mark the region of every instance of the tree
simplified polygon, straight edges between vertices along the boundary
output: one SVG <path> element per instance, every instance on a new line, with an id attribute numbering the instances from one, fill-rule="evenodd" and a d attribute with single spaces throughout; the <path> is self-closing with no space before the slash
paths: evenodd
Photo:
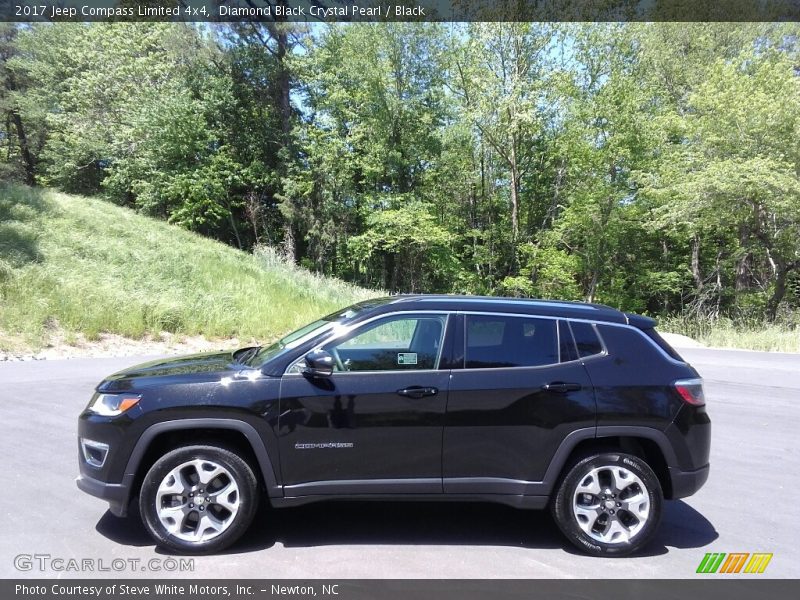
<path id="1" fill-rule="evenodd" d="M 552 26 L 529 23 L 511 23 L 497 24 L 475 23 L 468 27 L 466 41 L 458 40 L 452 56 L 450 87 L 461 101 L 467 118 L 476 129 L 482 142 L 490 146 L 507 167 L 510 202 L 511 239 L 514 243 L 519 235 L 519 225 L 521 182 L 530 169 L 534 168 L 536 152 L 535 138 L 543 130 L 549 98 L 547 92 L 550 83 L 547 76 L 548 51 L 554 35 Z"/>
<path id="2" fill-rule="evenodd" d="M 443 117 L 441 71 L 433 67 L 441 52 L 441 28 L 435 25 L 417 26 L 403 23 L 390 25 L 360 24 L 345 28 L 330 27 L 323 31 L 307 54 L 296 59 L 297 72 L 305 80 L 303 104 L 307 107 L 306 123 L 296 129 L 300 159 L 298 167 L 290 171 L 284 183 L 284 206 L 314 208 L 295 211 L 294 216 L 303 234 L 318 256 L 321 249 L 333 243 L 338 249 L 332 253 L 342 265 L 347 265 L 346 255 L 354 248 L 346 242 L 349 235 L 358 235 L 369 229 L 373 211 L 400 210 L 424 199 L 428 174 L 436 163 L 441 149 L 438 129 Z M 383 286 L 396 290 L 404 271 L 394 245 L 388 243 L 380 254 Z M 320 218 L 345 225 L 335 240 L 320 227 Z M 370 273 L 365 280 L 375 281 Z"/>
<path id="3" fill-rule="evenodd" d="M 249 126 L 245 130 L 250 132 L 250 145 L 242 148 L 245 153 L 254 151 L 260 158 L 260 165 L 264 177 L 257 186 L 259 191 L 251 194 L 251 214 L 268 211 L 276 207 L 282 223 L 283 253 L 292 262 L 297 261 L 303 252 L 297 208 L 287 196 L 281 194 L 281 179 L 295 164 L 297 153 L 292 132 L 297 123 L 298 113 L 292 102 L 292 95 L 296 87 L 291 58 L 296 49 L 302 48 L 307 33 L 304 27 L 277 19 L 273 21 L 239 23 L 228 26 L 225 36 L 233 58 L 235 90 L 239 112 Z M 273 7 L 284 2 L 270 2 Z"/>
<path id="4" fill-rule="evenodd" d="M 687 95 L 686 109 L 679 122 L 680 136 L 665 147 L 665 154 L 654 177 L 651 192 L 662 200 L 662 222 L 683 223 L 695 236 L 693 268 L 698 289 L 702 293 L 703 283 L 699 264 L 701 235 L 714 236 L 723 245 L 716 258 L 715 313 L 720 312 L 724 289 L 738 303 L 754 288 L 766 292 L 766 316 L 773 320 L 785 294 L 789 276 L 800 267 L 800 182 L 798 178 L 800 155 L 796 141 L 799 130 L 800 87 L 791 55 L 771 43 L 768 30 L 761 28 L 754 31 L 749 44 L 734 57 L 714 60 L 705 70 L 704 79 Z M 699 292 L 699 301 L 708 297 Z"/>

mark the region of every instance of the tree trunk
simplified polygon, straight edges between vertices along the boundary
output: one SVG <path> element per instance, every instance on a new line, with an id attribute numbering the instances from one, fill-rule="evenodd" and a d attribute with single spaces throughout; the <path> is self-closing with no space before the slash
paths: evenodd
<path id="1" fill-rule="evenodd" d="M 296 252 L 294 231 L 291 223 L 287 221 L 283 227 L 284 232 L 283 235 L 283 253 L 286 259 L 292 263 L 296 263 Z"/>
<path id="2" fill-rule="evenodd" d="M 598 281 L 598 274 L 596 270 L 592 272 L 592 274 L 587 293 L 585 297 L 585 301 L 589 303 L 593 303 L 595 299 L 596 292 Z"/>
<path id="3" fill-rule="evenodd" d="M 9 112 L 17 134 L 20 151 L 24 166 L 26 183 L 31 186 L 35 185 L 35 161 L 31 152 L 24 126 L 21 116 L 17 108 L 12 108 Z M 10 72 L 7 75 L 6 85 L 9 91 L 14 92 L 18 89 L 14 78 Z"/>
<path id="4" fill-rule="evenodd" d="M 734 289 L 736 298 L 738 298 L 739 294 L 744 291 L 749 287 L 749 283 L 747 274 L 750 257 L 750 252 L 746 252 L 736 261 L 735 274 L 735 284 Z M 746 225 L 740 225 L 739 230 L 739 240 L 740 248 L 745 248 L 749 239 L 749 230 Z"/>
<path id="5" fill-rule="evenodd" d="M 29 147 L 26 135 L 21 117 L 18 111 L 14 110 L 12 113 L 12 119 L 16 129 L 19 142 L 20 150 L 24 165 L 26 183 L 31 186 L 35 185 L 35 164 L 31 153 Z"/>
<path id="6" fill-rule="evenodd" d="M 383 288 L 391 292 L 396 292 L 397 290 L 395 254 L 390 252 L 384 252 L 384 267 Z"/>
<path id="7" fill-rule="evenodd" d="M 287 31 L 279 24 L 271 27 L 270 32 L 276 44 L 275 56 L 279 66 L 276 80 L 277 86 L 277 103 L 280 115 L 281 133 L 281 147 L 287 151 L 291 143 L 292 113 L 290 100 L 291 84 L 289 71 L 285 63 L 289 45 Z M 295 234 L 295 226 L 294 217 L 286 219 L 283 227 L 284 247 L 284 253 L 287 259 L 293 262 L 297 262 L 298 252 L 298 240 Z"/>
<path id="8" fill-rule="evenodd" d="M 515 243 L 518 237 L 519 225 L 519 194 L 520 176 L 518 168 L 516 150 L 516 143 L 515 136 L 512 135 L 510 153 L 511 189 L 511 211 L 512 233 L 512 241 Z"/>
<path id="9" fill-rule="evenodd" d="M 234 215 L 229 203 L 225 205 L 228 209 L 228 213 L 229 221 L 237 243 L 238 248 L 242 251 L 243 247 L 241 239 Z"/>
<path id="10" fill-rule="evenodd" d="M 800 267 L 800 262 L 794 262 L 786 265 L 780 265 L 775 274 L 775 288 L 773 293 L 767 303 L 767 318 L 770 322 L 775 320 L 779 306 L 784 297 L 787 290 L 787 282 L 789 274 L 795 269 Z"/>
<path id="11" fill-rule="evenodd" d="M 285 148 L 290 144 L 291 124 L 291 107 L 290 98 L 291 84 L 289 71 L 285 64 L 285 60 L 288 49 L 288 36 L 286 32 L 283 28 L 277 28 L 276 35 L 276 42 L 277 46 L 276 57 L 279 63 L 279 70 L 277 79 L 278 85 L 278 102 L 281 119 L 281 129 L 283 136 L 282 144 Z"/>
<path id="12" fill-rule="evenodd" d="M 694 233 L 691 246 L 691 271 L 695 286 L 696 291 L 698 294 L 702 291 L 703 283 L 700 267 L 700 239 L 698 235 Z"/>

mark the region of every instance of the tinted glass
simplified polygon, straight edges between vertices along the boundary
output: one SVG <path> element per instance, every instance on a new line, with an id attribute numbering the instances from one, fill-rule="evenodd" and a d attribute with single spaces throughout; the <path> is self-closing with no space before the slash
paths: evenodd
<path id="1" fill-rule="evenodd" d="M 439 357 L 446 318 L 445 316 L 408 316 L 404 315 L 382 319 L 359 328 L 349 337 L 325 347 L 336 359 L 335 370 L 357 371 L 414 370 L 438 368 Z"/>
<path id="2" fill-rule="evenodd" d="M 567 361 L 577 360 L 578 356 L 574 341 L 568 325 L 565 321 L 559 321 L 560 362 L 569 362 Z"/>
<path id="3" fill-rule="evenodd" d="M 555 320 L 508 316 L 466 315 L 466 345 L 465 368 L 494 368 L 536 366 L 558 363 L 558 347 Z"/>
<path id="4" fill-rule="evenodd" d="M 580 358 L 602 353 L 603 347 L 595 328 L 592 324 L 576 321 L 572 321 L 570 324 Z"/>

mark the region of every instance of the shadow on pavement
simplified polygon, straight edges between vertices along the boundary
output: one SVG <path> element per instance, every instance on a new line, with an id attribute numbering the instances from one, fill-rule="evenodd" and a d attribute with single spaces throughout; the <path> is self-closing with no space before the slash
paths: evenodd
<path id="1" fill-rule="evenodd" d="M 106 511 L 98 521 L 95 527 L 96 531 L 108 539 L 119 544 L 139 547 L 153 545 L 153 540 L 146 532 L 142 523 L 135 505 L 137 503 L 132 503 L 129 507 L 129 516 L 125 518 L 116 517 L 110 511 Z"/>
<path id="2" fill-rule="evenodd" d="M 651 546 L 667 546 L 680 549 L 695 548 L 701 548 L 716 540 L 719 536 L 713 524 L 687 503 L 680 501 L 667 501 L 664 506 L 664 512 L 660 528 L 653 541 Z"/>
<path id="3" fill-rule="evenodd" d="M 260 509 L 253 524 L 240 541 L 224 553 L 236 554 L 263 550 L 278 544 L 288 547 L 306 547 L 340 545 L 440 545 L 505 546 L 546 549 L 561 549 L 570 553 L 582 554 L 565 540 L 552 520 L 549 511 L 527 511 L 486 503 L 390 502 L 322 502 L 317 504 L 277 510 L 265 506 Z M 668 553 L 668 547 L 683 549 L 703 547 L 719 537 L 714 527 L 704 516 L 682 501 L 666 502 L 662 523 L 655 538 L 639 556 L 652 556 Z M 97 523 L 96 530 L 110 540 L 123 545 L 147 546 L 153 543 L 145 531 L 133 504 L 130 517 L 121 520 L 107 511 Z"/>

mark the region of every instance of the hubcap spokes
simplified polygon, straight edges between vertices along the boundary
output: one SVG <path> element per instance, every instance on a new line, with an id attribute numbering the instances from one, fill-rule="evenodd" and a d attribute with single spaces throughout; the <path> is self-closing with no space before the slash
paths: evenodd
<path id="1" fill-rule="evenodd" d="M 610 544 L 623 543 L 629 541 L 640 532 L 648 520 L 650 512 L 649 494 L 642 480 L 630 470 L 619 466 L 603 466 L 591 470 L 578 484 L 573 497 L 573 513 L 580 528 L 595 540 Z"/>
<path id="2" fill-rule="evenodd" d="M 238 511 L 240 503 L 239 489 L 230 472 L 220 464 L 204 459 L 193 459 L 174 468 L 166 475 L 159 486 L 156 496 L 156 507 L 159 520 L 170 534 L 182 540 L 195 542 L 213 539 L 227 529 L 233 521 Z"/>

